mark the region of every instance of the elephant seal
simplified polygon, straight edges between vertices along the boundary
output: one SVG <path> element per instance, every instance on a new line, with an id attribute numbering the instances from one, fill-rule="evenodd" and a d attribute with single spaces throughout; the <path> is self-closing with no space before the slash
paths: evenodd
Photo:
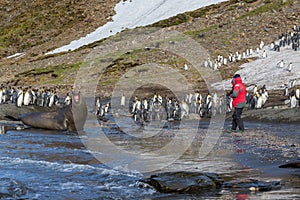
<path id="1" fill-rule="evenodd" d="M 85 102 L 80 93 L 73 93 L 72 98 L 72 103 L 68 106 L 56 111 L 46 112 L 35 112 L 25 113 L 18 118 L 26 125 L 36 128 L 64 131 L 82 131 L 87 117 L 87 107 Z"/>

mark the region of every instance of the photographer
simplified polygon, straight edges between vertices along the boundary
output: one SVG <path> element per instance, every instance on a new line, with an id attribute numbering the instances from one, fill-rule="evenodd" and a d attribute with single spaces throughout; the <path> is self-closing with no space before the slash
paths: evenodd
<path id="1" fill-rule="evenodd" d="M 231 132 L 236 132 L 238 127 L 240 132 L 243 132 L 244 130 L 244 125 L 242 120 L 241 117 L 243 110 L 243 109 L 246 105 L 246 88 L 242 81 L 242 80 L 239 74 L 235 74 L 231 82 L 233 88 L 229 95 L 230 95 L 231 98 L 233 98 L 232 104 L 234 108 L 234 111 L 232 117 L 233 117 L 232 124 Z"/>

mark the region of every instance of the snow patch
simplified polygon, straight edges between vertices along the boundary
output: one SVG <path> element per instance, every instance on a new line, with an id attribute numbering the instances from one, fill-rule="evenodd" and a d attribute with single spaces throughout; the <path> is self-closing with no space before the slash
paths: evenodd
<path id="1" fill-rule="evenodd" d="M 113 35 L 125 29 L 132 29 L 136 27 L 144 26 L 149 25 L 162 20 L 169 18 L 178 14 L 198 9 L 199 8 L 226 1 L 228 0 L 191 0 L 184 2 L 184 4 L 182 0 L 147 0 L 149 1 L 141 0 L 131 0 L 133 1 L 119 2 L 115 7 L 116 15 L 112 17 L 112 21 L 97 29 L 93 32 L 77 40 L 73 41 L 69 44 L 56 49 L 45 54 L 53 54 L 62 52 L 71 51 L 79 48 L 83 46 Z"/>
<path id="2" fill-rule="evenodd" d="M 282 50 L 279 52 L 271 50 L 270 45 L 264 47 L 261 51 L 261 56 L 264 49 L 267 54 L 266 58 L 259 57 L 257 60 L 241 65 L 239 70 L 236 73 L 240 74 L 245 84 L 250 87 L 255 84 L 261 87 L 265 84 L 268 90 L 281 89 L 285 88 L 284 84 L 289 85 L 291 81 L 296 80 L 295 84 L 300 84 L 300 51 L 295 51 L 291 49 L 291 45 L 280 49 Z M 231 79 L 230 79 L 217 83 L 212 86 L 219 88 L 219 87 L 224 88 L 224 87 L 229 90 L 231 89 Z M 280 68 L 278 64 L 282 59 L 285 63 L 283 68 Z M 293 64 L 293 68 L 291 72 L 288 70 L 288 66 L 291 61 Z"/>
<path id="3" fill-rule="evenodd" d="M 10 59 L 23 57 L 25 54 L 26 53 L 17 53 L 15 54 L 14 54 L 10 56 L 6 57 L 6 59 Z"/>

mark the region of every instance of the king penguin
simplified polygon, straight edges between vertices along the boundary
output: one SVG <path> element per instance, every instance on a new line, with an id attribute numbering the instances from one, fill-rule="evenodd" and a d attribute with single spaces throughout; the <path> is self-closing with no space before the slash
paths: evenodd
<path id="1" fill-rule="evenodd" d="M 18 92 L 17 101 L 17 107 L 21 107 L 23 103 L 23 100 L 24 96 L 22 88 L 19 88 Z"/>
<path id="2" fill-rule="evenodd" d="M 24 96 L 23 105 L 28 106 L 29 105 L 31 101 L 31 97 L 30 93 L 28 89 L 24 89 L 26 90 L 23 92 L 25 92 Z"/>

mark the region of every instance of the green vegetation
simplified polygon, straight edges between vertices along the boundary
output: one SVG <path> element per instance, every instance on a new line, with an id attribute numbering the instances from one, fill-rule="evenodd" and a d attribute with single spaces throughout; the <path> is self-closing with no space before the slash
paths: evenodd
<path id="1" fill-rule="evenodd" d="M 257 8 L 253 10 L 252 10 L 245 14 L 239 17 L 238 19 L 241 19 L 247 17 L 259 15 L 263 13 L 265 13 L 274 10 L 278 10 L 282 8 L 282 6 L 286 6 L 285 5 L 290 3 L 292 1 L 290 1 L 286 3 L 282 3 L 282 0 L 273 0 L 271 1 L 266 1 L 265 4 L 264 4 Z"/>
<path id="2" fill-rule="evenodd" d="M 184 14 L 180 14 L 174 17 L 164 20 L 161 21 L 153 24 L 153 25 L 150 26 L 153 27 L 161 27 L 163 28 L 172 26 L 184 23 L 188 21 L 188 19 L 190 19 L 191 15 L 190 17 L 189 13 L 182 13 Z"/>
<path id="3" fill-rule="evenodd" d="M 50 84 L 59 84 L 63 82 L 64 80 L 64 75 L 70 73 L 75 72 L 82 66 L 82 62 L 77 62 L 79 63 L 71 64 L 66 64 L 41 68 L 38 68 L 23 72 L 16 75 L 16 78 L 21 78 L 24 82 L 28 81 L 33 78 L 37 81 L 41 81 L 41 82 L 45 81 L 49 83 Z"/>
<path id="4" fill-rule="evenodd" d="M 294 0 L 287 0 L 285 4 L 280 0 L 266 0 L 262 1 L 256 0 L 228 0 L 230 1 L 201 8 L 195 11 L 180 14 L 176 16 L 156 23 L 145 28 L 137 28 L 133 30 L 125 30 L 120 33 L 105 39 L 100 40 L 75 50 L 76 54 L 82 52 L 86 54 L 94 52 L 90 49 L 100 45 L 103 46 L 120 42 L 121 43 L 128 37 L 143 35 L 161 28 L 158 27 L 171 27 L 170 30 L 177 30 L 182 32 L 189 37 L 200 43 L 206 48 L 212 58 L 232 50 L 235 43 L 242 49 L 243 44 L 251 45 L 255 37 L 256 27 L 244 26 L 246 20 L 253 20 L 253 26 L 258 25 L 255 20 L 261 17 L 262 14 L 268 12 L 278 12 L 285 11 L 284 7 L 294 2 Z M 47 63 L 47 58 L 57 64 L 52 66 L 44 67 L 33 64 L 36 68 L 16 75 L 15 82 L 28 85 L 41 84 L 73 84 L 73 78 L 77 71 L 80 67 L 88 69 L 92 76 L 100 76 L 99 85 L 106 89 L 116 84 L 119 78 L 134 67 L 148 63 L 156 63 L 160 65 L 170 66 L 176 70 L 180 70 L 183 76 L 192 82 L 198 87 L 202 87 L 201 77 L 198 77 L 199 73 L 192 69 L 184 72 L 183 68 L 184 64 L 188 64 L 186 60 L 178 55 L 175 55 L 171 52 L 165 52 L 162 48 L 162 42 L 168 42 L 168 41 L 152 41 L 136 49 L 122 50 L 110 54 L 108 49 L 105 56 L 100 55 L 91 62 L 85 61 L 72 64 L 58 64 L 64 62 L 64 57 L 74 56 L 73 52 L 64 52 L 59 54 L 49 55 L 41 55 L 41 52 L 30 52 L 30 56 L 34 54 L 31 58 L 31 62 L 42 61 L 37 63 Z M 0 26 L 0 57 L 10 44 L 19 43 L 17 51 L 49 41 L 54 37 L 62 33 L 69 28 L 77 30 L 81 27 L 74 26 L 79 20 L 83 20 L 84 15 L 77 18 L 78 10 L 73 12 L 70 6 L 61 6 L 61 2 L 58 2 L 59 6 L 55 9 L 50 11 L 36 12 L 31 12 L 32 10 L 38 9 L 42 10 L 43 5 L 37 6 L 35 1 L 28 11 L 28 17 L 25 17 L 24 13 L 20 12 L 19 19 L 11 19 L 13 23 L 9 23 L 4 26 Z M 222 67 L 220 73 L 225 77 L 231 77 L 241 62 L 234 65 Z M 168 38 L 170 42 L 182 41 L 183 37 L 175 35 L 174 38 Z M 20 59 L 15 62 L 21 65 L 25 61 Z M 106 67 L 100 73 L 100 65 Z M 93 61 L 95 68 L 89 66 Z M 67 60 L 72 63 L 72 58 Z M 49 29 L 46 33 L 42 31 Z M 67 17 L 60 17 L 65 14 Z M 48 45 L 43 51 L 49 47 Z M 56 55 L 59 59 L 55 59 Z M 12 62 L 10 64 L 16 64 Z"/>
<path id="5" fill-rule="evenodd" d="M 102 86 L 113 85 L 117 83 L 119 79 L 108 79 L 110 80 L 101 81 L 98 83 Z"/>
<path id="6" fill-rule="evenodd" d="M 73 27 L 79 22 L 84 20 L 86 14 L 85 14 L 83 9 L 78 6 L 83 2 L 76 2 L 75 4 L 70 1 L 57 1 L 51 0 L 47 1 L 41 0 L 35 1 L 14 1 L 13 3 L 9 1 L 4 1 L 0 2 L 0 11 L 3 15 L 0 16 L 0 56 L 7 56 L 5 50 L 13 48 L 13 51 L 23 51 L 32 47 L 48 41 L 69 29 Z"/>
<path id="7" fill-rule="evenodd" d="M 113 7 L 117 0 L 112 0 L 108 3 L 104 1 L 90 0 L 92 1 L 87 2 L 83 0 L 67 0 L 63 1 L 49 0 L 21 1 L 13 0 L 11 1 L 0 1 L 0 10 L 1 14 L 0 19 L 0 57 L 7 56 L 17 52 L 25 51 L 38 45 L 47 44 L 41 48 L 40 53 L 48 51 L 53 48 L 53 43 L 47 43 L 54 40 L 56 41 L 68 39 L 68 33 L 70 33 L 70 40 L 92 30 L 96 27 L 105 22 L 107 17 L 113 12 Z M 96 18 L 93 16 L 100 16 L 100 18 Z M 61 38 L 57 38 L 60 34 Z"/>
<path id="8" fill-rule="evenodd" d="M 106 38 L 99 40 L 83 46 L 75 50 L 75 51 L 79 51 L 83 49 L 89 48 L 93 48 L 98 46 L 102 44 L 103 42 L 107 40 L 107 38 Z"/>
<path id="9" fill-rule="evenodd" d="M 260 15 L 264 13 L 269 12 L 273 10 L 279 10 L 284 6 L 291 4 L 295 1 L 293 0 L 289 0 L 285 3 L 282 3 L 282 0 L 275 0 L 271 1 L 265 1 L 265 4 L 263 4 L 257 8 L 250 11 L 238 17 L 236 20 L 245 19 L 243 18 Z M 218 28 L 218 25 L 215 24 L 207 27 L 203 29 L 187 31 L 184 32 L 184 34 L 192 36 L 195 36 L 203 34 L 209 32 Z M 204 13 L 208 12 L 208 8 L 204 8 L 197 11 L 192 12 L 194 16 L 197 16 L 197 13 L 202 13 L 198 16 L 204 15 Z M 233 10 L 238 8 L 238 5 L 236 4 L 232 4 L 234 5 L 230 5 L 229 10 Z M 244 0 L 245 3 L 252 3 L 258 1 L 256 0 Z M 232 2 L 234 1 L 229 1 Z"/>

